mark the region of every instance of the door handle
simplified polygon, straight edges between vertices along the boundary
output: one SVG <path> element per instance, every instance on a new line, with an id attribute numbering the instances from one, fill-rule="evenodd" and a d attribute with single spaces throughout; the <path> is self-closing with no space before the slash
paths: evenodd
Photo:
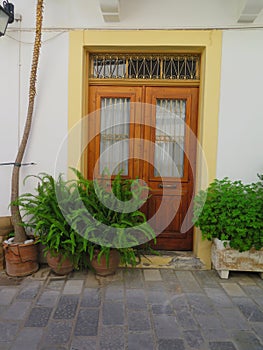
<path id="1" fill-rule="evenodd" d="M 176 188 L 176 184 L 159 184 L 159 188 Z"/>

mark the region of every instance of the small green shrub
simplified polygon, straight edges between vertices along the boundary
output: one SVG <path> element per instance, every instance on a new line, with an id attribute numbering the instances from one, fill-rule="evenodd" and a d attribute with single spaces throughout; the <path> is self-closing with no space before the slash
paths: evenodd
<path id="1" fill-rule="evenodd" d="M 29 177 L 35 177 L 39 180 L 35 194 L 28 193 L 20 195 L 16 203 L 20 206 L 24 221 L 23 226 L 31 229 L 36 237 L 37 241 L 41 243 L 45 246 L 44 251 L 48 251 L 54 256 L 60 253 L 65 258 L 69 258 L 72 262 L 75 269 L 78 269 L 87 266 L 87 260 L 85 254 L 88 242 L 73 229 L 68 222 L 65 217 L 58 202 L 58 197 L 65 207 L 70 206 L 74 210 L 77 203 L 72 199 L 77 198 L 78 194 L 76 187 L 69 181 L 64 181 L 61 174 L 56 181 L 51 175 L 44 173 L 37 176 L 28 176 L 25 180 Z"/>
<path id="2" fill-rule="evenodd" d="M 221 240 L 229 240 L 231 247 L 240 251 L 245 251 L 251 248 L 260 249 L 263 247 L 263 189 L 262 182 L 248 184 L 244 184 L 240 181 L 232 181 L 225 177 L 223 180 L 214 180 L 209 186 L 207 190 L 200 191 L 196 196 L 194 202 L 194 216 L 193 220 L 195 226 L 201 229 L 203 238 L 210 240 L 217 238 Z M 262 175 L 259 175 L 260 180 L 262 181 Z"/>
<path id="3" fill-rule="evenodd" d="M 142 251 L 138 246 L 151 240 L 155 240 L 155 234 L 152 228 L 147 222 L 146 216 L 139 209 L 144 203 L 142 193 L 149 189 L 144 186 L 141 186 L 138 179 L 126 179 L 121 177 L 121 173 L 116 175 L 111 184 L 112 192 L 109 191 L 105 185 L 106 178 L 92 181 L 85 179 L 81 173 L 75 169 L 72 169 L 77 177 L 76 184 L 80 195 L 79 199 L 81 204 L 79 210 L 71 215 L 71 223 L 73 228 L 89 241 L 88 249 L 91 260 L 95 250 L 99 250 L 98 261 L 104 254 L 106 257 L 106 261 L 108 261 L 111 248 L 117 248 L 120 254 L 121 262 L 125 265 L 130 264 L 135 267 Z M 143 247 L 152 251 L 150 247 Z"/>

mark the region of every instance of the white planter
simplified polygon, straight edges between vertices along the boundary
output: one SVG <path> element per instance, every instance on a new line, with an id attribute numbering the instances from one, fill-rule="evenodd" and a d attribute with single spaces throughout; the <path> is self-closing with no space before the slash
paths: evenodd
<path id="1" fill-rule="evenodd" d="M 246 271 L 259 272 L 262 279 L 263 279 L 263 249 L 259 250 L 252 249 L 248 251 L 243 252 L 230 248 L 228 241 L 222 241 L 216 238 L 213 242 L 211 250 L 211 256 L 213 268 L 216 270 L 221 278 L 227 279 L 229 275 L 229 271 Z M 228 242 L 225 248 L 224 242 Z"/>

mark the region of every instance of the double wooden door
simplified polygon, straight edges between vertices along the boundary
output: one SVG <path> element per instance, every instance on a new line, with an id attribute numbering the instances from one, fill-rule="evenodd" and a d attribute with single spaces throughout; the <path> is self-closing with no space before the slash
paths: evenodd
<path id="1" fill-rule="evenodd" d="M 88 178 L 99 177 L 106 167 L 113 175 L 122 169 L 122 175 L 131 178 L 139 177 L 150 187 L 150 196 L 142 209 L 145 213 L 149 222 L 157 234 L 157 243 L 154 247 L 158 249 L 173 250 L 192 250 L 191 200 L 194 189 L 194 182 L 196 151 L 197 116 L 198 100 L 198 87 L 192 87 L 108 86 L 89 86 L 89 114 L 88 131 L 90 140 L 88 147 L 86 165 Z"/>

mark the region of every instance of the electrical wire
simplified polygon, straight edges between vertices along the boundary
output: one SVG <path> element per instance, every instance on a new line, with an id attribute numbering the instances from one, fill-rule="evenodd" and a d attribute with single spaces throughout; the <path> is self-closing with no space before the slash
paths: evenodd
<path id="1" fill-rule="evenodd" d="M 35 43 L 33 42 L 27 42 L 20 40 L 17 39 L 7 34 L 4 35 L 11 39 L 22 44 L 28 45 L 32 45 Z M 64 31 L 62 32 L 61 32 L 57 34 L 52 37 L 42 41 L 42 43 L 45 43 L 54 39 L 60 36 L 66 32 L 68 31 Z"/>
<path id="2" fill-rule="evenodd" d="M 0 163 L 0 167 L 1 166 L 13 165 L 18 167 L 32 165 L 36 165 L 36 163 L 32 162 L 28 163 L 24 163 L 8 162 L 3 162 L 5 163 Z"/>

